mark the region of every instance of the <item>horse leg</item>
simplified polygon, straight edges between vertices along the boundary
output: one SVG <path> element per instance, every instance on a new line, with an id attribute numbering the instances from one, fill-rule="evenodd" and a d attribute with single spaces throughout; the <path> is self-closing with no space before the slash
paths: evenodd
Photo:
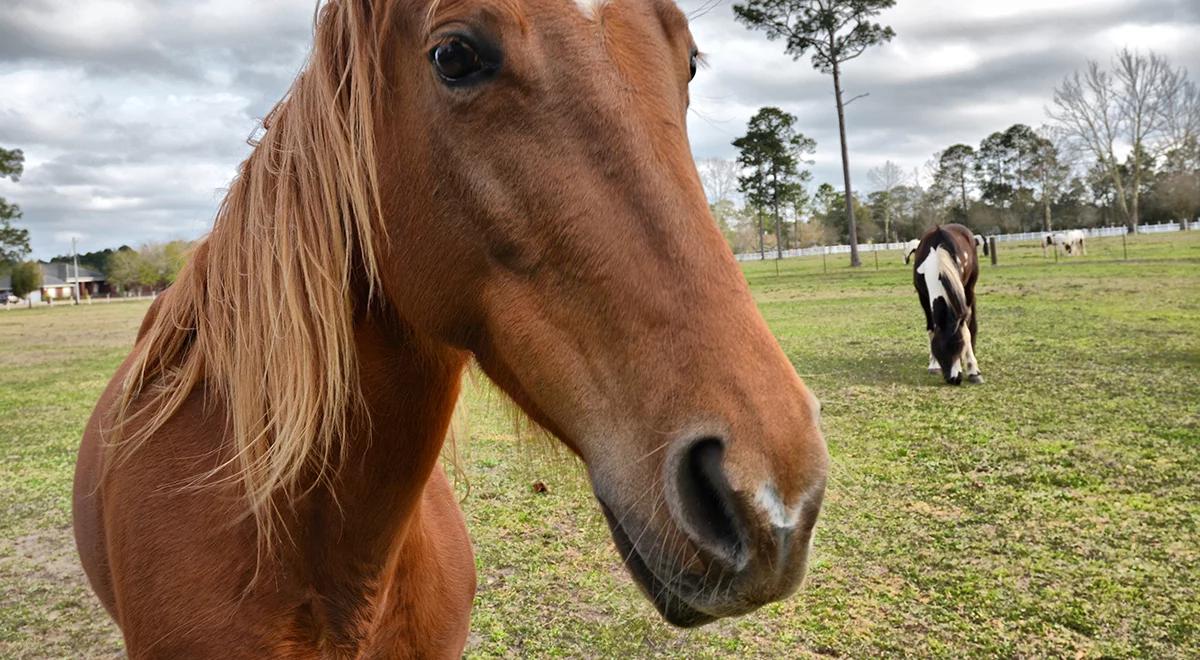
<path id="1" fill-rule="evenodd" d="M 983 381 L 973 349 L 973 344 L 974 334 L 970 327 L 964 327 L 962 331 L 964 334 L 964 346 L 961 358 L 962 363 L 965 365 L 968 382 L 975 383 L 982 383 Z"/>
<path id="2" fill-rule="evenodd" d="M 941 367 L 937 360 L 934 356 L 931 349 L 930 351 L 929 363 L 927 369 L 927 373 L 935 375 L 941 375 Z M 932 342 L 933 336 L 933 331 L 928 331 L 930 342 Z"/>
<path id="3" fill-rule="evenodd" d="M 978 317 L 977 313 L 975 289 L 978 279 L 978 270 L 969 279 L 966 286 L 966 293 L 970 315 L 969 321 L 965 330 L 969 333 L 965 342 L 966 351 L 968 356 L 968 382 L 979 384 L 983 382 L 983 378 L 980 372 L 974 350 L 978 335 L 977 324 Z"/>

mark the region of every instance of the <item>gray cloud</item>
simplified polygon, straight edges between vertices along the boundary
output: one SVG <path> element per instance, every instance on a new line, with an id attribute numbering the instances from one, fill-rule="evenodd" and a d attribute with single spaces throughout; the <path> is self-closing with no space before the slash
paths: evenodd
<path id="1" fill-rule="evenodd" d="M 1007 0 L 1003 2 L 957 2 L 950 0 L 901 1 L 879 19 L 897 30 L 896 39 L 847 64 L 844 80 L 847 96 L 870 93 L 849 107 L 847 117 L 853 176 L 857 186 L 866 184 L 866 170 L 891 159 L 910 171 L 921 166 L 937 151 L 958 141 L 976 145 L 990 133 L 1019 122 L 1036 126 L 1048 120 L 1043 112 L 1060 80 L 1092 58 L 1106 63 L 1120 46 L 1156 51 L 1200 74 L 1200 4 L 1190 0 L 1039 0 Z M 779 42 L 770 42 L 735 22 L 730 1 L 693 23 L 693 31 L 712 65 L 694 85 L 691 131 L 696 157 L 733 157 L 729 141 L 741 133 L 749 116 L 761 105 L 776 105 L 798 116 L 801 130 L 819 142 L 814 173 L 816 181 L 840 181 L 840 158 L 831 80 L 812 69 L 806 56 L 792 61 Z"/>
<path id="2" fill-rule="evenodd" d="M 249 149 L 244 141 L 285 90 L 303 62 L 311 36 L 314 0 L 122 0 L 5 0 L 0 30 L 0 145 L 25 149 L 27 170 L 20 183 L 0 182 L 0 194 L 21 204 L 39 258 L 66 251 L 70 235 L 81 235 L 83 250 L 202 234 L 209 225 L 223 191 Z M 902 0 L 880 19 L 896 28 L 898 38 L 848 65 L 845 83 L 849 94 L 870 93 L 849 107 L 852 174 L 862 184 L 869 168 L 891 159 L 909 170 L 920 167 L 936 151 L 955 142 L 973 143 L 1016 122 L 1040 125 L 1054 85 L 1089 58 L 1107 60 L 1118 46 L 1153 48 L 1200 74 L 1200 4 L 1192 0 L 1021 0 L 963 2 L 957 0 Z M 815 181 L 836 181 L 841 175 L 830 79 L 812 70 L 806 58 L 794 61 L 776 44 L 734 22 L 729 0 L 693 18 L 692 29 L 710 62 L 693 85 L 689 129 L 696 157 L 733 157 L 730 141 L 741 133 L 749 116 L 761 105 L 777 105 L 798 116 L 802 131 L 818 140 Z M 683 0 L 683 10 L 698 13 L 707 0 Z"/>

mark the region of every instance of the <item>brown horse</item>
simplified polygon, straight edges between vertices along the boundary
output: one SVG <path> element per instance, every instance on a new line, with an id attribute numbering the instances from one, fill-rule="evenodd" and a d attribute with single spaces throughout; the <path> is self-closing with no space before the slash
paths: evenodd
<path id="1" fill-rule="evenodd" d="M 450 657 L 464 649 L 475 582 L 473 555 L 462 515 L 438 460 L 464 368 L 471 357 L 525 412 L 582 458 L 621 555 L 638 583 L 667 620 L 684 627 L 747 612 L 792 593 L 802 578 L 828 467 L 816 404 L 767 328 L 712 218 L 690 154 L 684 122 L 697 53 L 682 13 L 667 0 L 619 0 L 584 6 L 564 0 L 335 0 L 321 9 L 310 63 L 266 121 L 265 132 L 233 183 L 210 235 L 144 319 L 136 345 L 104 393 L 86 429 L 77 467 L 74 504 L 76 539 L 86 572 L 134 657 Z"/>

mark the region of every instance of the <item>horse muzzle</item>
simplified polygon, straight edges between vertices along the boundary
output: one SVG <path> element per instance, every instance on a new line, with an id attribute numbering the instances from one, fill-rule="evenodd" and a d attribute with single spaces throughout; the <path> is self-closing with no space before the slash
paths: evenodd
<path id="1" fill-rule="evenodd" d="M 667 621 L 679 627 L 699 626 L 719 618 L 746 614 L 764 605 L 788 597 L 800 586 L 806 571 L 813 534 L 824 493 L 824 468 L 799 500 L 786 507 L 769 479 L 751 491 L 734 489 L 723 465 L 724 446 L 719 438 L 705 437 L 683 442 L 667 459 L 664 468 L 665 515 L 653 515 L 649 523 L 634 510 L 618 513 L 596 492 L 621 558 L 639 586 Z"/>

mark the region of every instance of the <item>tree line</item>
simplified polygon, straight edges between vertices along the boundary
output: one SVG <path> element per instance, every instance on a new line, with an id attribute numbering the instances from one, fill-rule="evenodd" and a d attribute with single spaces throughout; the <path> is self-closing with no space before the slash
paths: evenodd
<path id="1" fill-rule="evenodd" d="M 77 255 L 79 266 L 101 273 L 117 294 L 136 294 L 141 295 L 161 291 L 172 284 L 185 264 L 194 243 L 178 240 L 162 243 L 158 242 L 144 243 L 137 249 L 126 246 L 81 254 Z M 21 299 L 42 287 L 41 269 L 37 261 L 18 261 L 4 264 L 11 277 L 13 294 Z M 76 255 L 60 255 L 51 259 L 49 263 L 63 263 L 73 265 L 76 261 Z"/>
<path id="2" fill-rule="evenodd" d="M 186 262 L 193 243 L 188 241 L 177 240 L 166 242 L 150 242 L 142 244 L 136 249 L 124 245 L 116 249 L 107 249 L 77 255 L 79 265 L 103 273 L 109 283 L 121 292 L 136 292 L 161 291 L 173 283 Z M 74 263 L 76 255 L 60 255 L 50 259 L 51 263 Z"/>
<path id="3" fill-rule="evenodd" d="M 1019 123 L 985 135 L 977 145 L 955 143 L 934 154 L 924 167 L 907 172 L 890 160 L 868 172 L 871 191 L 846 193 L 825 182 L 810 194 L 804 156 L 815 151 L 815 143 L 798 132 L 796 118 L 776 107 L 762 108 L 749 122 L 746 134 L 732 142 L 739 152 L 736 161 L 704 160 L 698 164 L 714 216 L 736 252 L 762 252 L 821 244 L 899 241 L 918 236 L 933 223 L 960 222 L 982 234 L 1039 231 L 1103 225 L 1123 225 L 1131 229 L 1140 223 L 1200 219 L 1200 93 L 1185 71 L 1153 52 L 1144 54 L 1122 49 L 1107 70 L 1094 61 L 1063 80 L 1046 111 L 1050 122 L 1036 128 Z"/>

